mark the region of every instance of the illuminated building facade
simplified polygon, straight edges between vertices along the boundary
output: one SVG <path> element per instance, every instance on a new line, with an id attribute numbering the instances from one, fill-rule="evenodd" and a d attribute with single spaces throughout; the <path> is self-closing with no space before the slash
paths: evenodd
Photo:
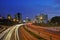
<path id="1" fill-rule="evenodd" d="M 22 20 L 22 15 L 19 13 L 18 12 L 15 16 L 15 18 L 17 22 L 21 22 Z"/>
<path id="2" fill-rule="evenodd" d="M 7 18 L 7 19 L 12 20 L 11 14 L 10 16 L 8 13 Z"/>
<path id="3" fill-rule="evenodd" d="M 36 22 L 39 23 L 47 23 L 48 19 L 48 15 L 42 14 L 39 15 L 34 18 L 36 18 Z"/>

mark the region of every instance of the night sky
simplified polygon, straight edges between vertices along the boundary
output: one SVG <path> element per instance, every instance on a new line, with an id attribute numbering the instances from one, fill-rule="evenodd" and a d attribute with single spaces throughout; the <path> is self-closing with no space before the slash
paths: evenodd
<path id="1" fill-rule="evenodd" d="M 5 16 L 5 18 L 7 14 L 11 14 L 13 18 L 15 14 L 19 12 L 22 13 L 23 18 L 27 17 L 27 16 L 31 18 L 34 18 L 34 16 L 39 15 L 41 13 L 48 14 L 49 19 L 54 16 L 60 16 L 60 0 L 0 0 L 0 15 Z"/>

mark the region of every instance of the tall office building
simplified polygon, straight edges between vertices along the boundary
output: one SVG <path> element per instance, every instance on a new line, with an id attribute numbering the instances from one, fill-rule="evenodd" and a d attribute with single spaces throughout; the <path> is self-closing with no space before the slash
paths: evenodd
<path id="1" fill-rule="evenodd" d="M 43 23 L 41 22 L 46 23 L 47 23 L 48 19 L 48 15 L 44 14 L 40 14 L 40 22 Z"/>
<path id="2" fill-rule="evenodd" d="M 12 20 L 12 18 L 10 14 L 8 14 L 7 17 L 7 19 Z"/>
<path id="3" fill-rule="evenodd" d="M 22 14 L 21 13 L 17 13 L 15 16 L 16 21 L 21 22 L 22 20 Z"/>
<path id="4" fill-rule="evenodd" d="M 34 18 L 36 18 L 36 22 L 39 23 L 47 23 L 48 19 L 48 15 L 42 14 L 39 15 Z"/>

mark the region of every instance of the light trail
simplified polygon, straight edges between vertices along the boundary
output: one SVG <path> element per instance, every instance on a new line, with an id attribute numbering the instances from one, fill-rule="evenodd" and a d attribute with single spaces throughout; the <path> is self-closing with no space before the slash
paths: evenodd
<path id="1" fill-rule="evenodd" d="M 0 40 L 9 30 L 13 27 L 11 27 L 1 33 L 0 36 Z"/>
<path id="2" fill-rule="evenodd" d="M 18 28 L 19 29 L 19 27 L 21 27 L 23 24 L 18 24 L 18 25 L 15 25 L 10 28 L 9 28 L 5 32 L 3 32 L 3 34 L 0 34 L 1 37 L 0 37 L 0 39 L 3 38 L 3 40 L 11 40 L 11 36 L 12 36 L 13 32 L 15 33 L 15 40 L 19 40 Z M 7 35 L 6 36 L 4 36 L 7 33 Z M 3 38 L 3 36 L 5 37 Z M 15 32 L 14 31 L 15 31 Z M 2 35 L 2 36 L 1 35 Z"/>

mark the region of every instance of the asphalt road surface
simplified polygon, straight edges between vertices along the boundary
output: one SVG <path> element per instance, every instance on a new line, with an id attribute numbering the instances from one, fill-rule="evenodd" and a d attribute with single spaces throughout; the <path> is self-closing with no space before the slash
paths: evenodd
<path id="1" fill-rule="evenodd" d="M 54 31 L 54 30 L 51 30 L 50 29 L 48 30 L 48 29 L 42 27 L 39 27 L 31 24 L 18 24 L 8 28 L 9 28 L 4 31 L 2 33 L 0 33 L 0 40 L 39 40 L 37 38 L 31 35 L 31 34 L 24 29 L 25 26 L 27 29 L 30 29 L 30 31 L 34 32 L 33 31 L 37 31 L 33 33 L 40 33 L 38 34 L 41 37 L 48 40 L 60 40 L 60 31 Z M 50 36 L 53 38 L 51 39 Z M 25 25 L 23 26 L 23 25 Z M 46 38 L 47 37 L 47 38 Z M 49 38 L 48 37 L 49 37 Z M 50 39 L 49 39 L 50 38 Z"/>
<path id="2" fill-rule="evenodd" d="M 51 40 L 54 39 L 54 40 L 60 40 L 60 31 L 52 30 L 48 28 L 46 28 L 41 26 L 36 26 L 36 25 L 30 24 L 31 23 L 27 24 L 27 27 L 33 30 L 32 31 L 34 30 L 34 31 L 36 31 L 37 33 L 39 33 L 39 34 L 43 34 L 42 37 L 44 37 L 45 33 L 47 36 L 50 36 L 52 39 Z M 47 38 L 45 37 L 45 38 Z M 41 36 L 41 35 L 40 35 Z"/>
<path id="3" fill-rule="evenodd" d="M 0 35 L 0 40 L 20 40 L 19 37 L 18 32 L 18 28 L 24 24 L 17 24 L 19 25 L 15 25 L 2 32 Z M 14 36 L 13 37 L 13 38 L 10 37 Z M 13 34 L 15 35 L 12 35 Z"/>

